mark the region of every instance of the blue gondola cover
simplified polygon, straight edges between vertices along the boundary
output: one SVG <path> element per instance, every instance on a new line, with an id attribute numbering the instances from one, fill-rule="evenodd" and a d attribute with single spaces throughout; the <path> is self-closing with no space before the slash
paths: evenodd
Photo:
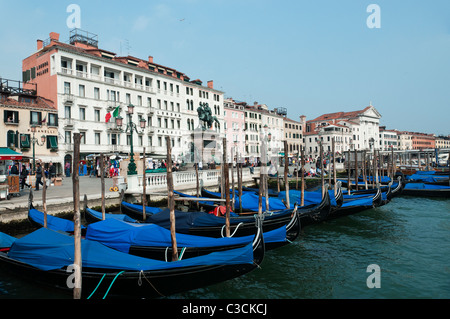
<path id="1" fill-rule="evenodd" d="M 74 222 L 69 220 L 64 219 L 49 215 L 47 215 L 47 227 L 52 230 L 59 231 L 70 232 L 74 232 Z M 44 226 L 44 214 L 41 212 L 35 209 L 30 209 L 29 213 L 29 217 L 39 224 Z M 85 226 L 81 226 L 82 229 L 85 229 Z"/>
<path id="2" fill-rule="evenodd" d="M 86 234 L 86 239 L 98 241 L 112 248 L 125 252 L 129 252 L 130 246 L 138 246 L 171 247 L 171 231 L 154 224 L 134 224 L 128 223 L 114 219 L 109 219 L 104 221 L 99 222 L 89 225 Z M 212 238 L 183 234 L 176 234 L 176 239 L 178 247 L 218 247 L 222 246 L 246 244 L 250 243 L 254 240 L 254 235 L 242 237 L 222 238 Z M 286 241 L 286 227 L 284 226 L 279 229 L 270 232 L 264 233 L 264 242 L 282 242 Z"/>
<path id="3" fill-rule="evenodd" d="M 0 231 L 0 248 L 8 248 L 13 244 L 16 239 L 16 238 L 13 237 L 4 233 L 1 233 Z"/>
<path id="4" fill-rule="evenodd" d="M 405 189 L 416 189 L 421 190 L 419 189 L 428 190 L 450 190 L 450 186 L 435 185 L 420 183 L 409 183 L 405 185 Z"/>
<path id="5" fill-rule="evenodd" d="M 304 191 L 305 198 L 304 202 L 305 206 L 314 205 L 321 203 L 322 199 L 322 193 L 320 188 L 318 191 Z M 292 205 L 296 203 L 299 204 L 301 203 L 301 191 L 295 190 L 289 190 L 290 205 Z M 334 189 L 329 191 L 330 202 L 331 206 L 337 206 L 336 199 L 335 200 Z M 278 198 L 281 200 L 286 200 L 286 193 L 287 192 L 283 191 L 278 194 Z"/>
<path id="6" fill-rule="evenodd" d="M 141 271 L 162 270 L 183 267 L 206 265 L 218 265 L 253 264 L 253 249 L 251 243 L 245 247 L 206 255 L 173 262 L 166 262 L 139 257 L 127 254 L 110 248 L 98 242 L 81 239 L 82 265 L 83 269 L 88 268 L 113 269 L 124 271 Z M 47 271 L 59 269 L 72 265 L 74 261 L 74 238 L 70 236 L 44 228 L 42 228 L 14 242 L 9 253 L 9 258 L 22 262 L 42 270 Z"/>

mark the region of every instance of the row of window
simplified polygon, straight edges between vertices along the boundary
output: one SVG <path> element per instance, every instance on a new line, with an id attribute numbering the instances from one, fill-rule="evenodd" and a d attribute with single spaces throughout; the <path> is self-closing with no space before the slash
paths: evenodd
<path id="1" fill-rule="evenodd" d="M 46 123 L 48 126 L 52 126 L 57 127 L 58 125 L 58 115 L 56 114 L 51 113 L 47 113 L 43 119 L 42 114 L 42 112 L 34 111 L 30 111 L 30 119 L 29 124 L 32 125 L 42 125 Z M 9 124 L 19 124 L 20 119 L 19 118 L 19 111 L 4 110 L 4 123 Z"/>
<path id="2" fill-rule="evenodd" d="M 28 149 L 32 147 L 33 142 L 30 134 L 20 134 L 19 132 L 10 130 L 7 133 L 7 143 L 8 147 L 18 148 L 23 149 Z M 53 136 L 47 135 L 46 138 L 46 147 L 47 149 L 56 150 L 58 149 L 58 138 L 57 136 Z"/>
<path id="3" fill-rule="evenodd" d="M 157 146 L 162 147 L 166 146 L 165 137 L 164 139 L 161 135 L 154 139 L 153 136 L 147 136 L 147 145 L 144 145 L 145 136 L 141 135 L 138 135 L 133 142 L 136 143 L 137 141 L 137 146 L 143 147 L 146 146 L 152 147 L 153 146 Z M 111 134 L 107 134 L 107 141 L 108 145 L 118 146 L 122 145 L 121 142 L 121 134 L 117 133 L 113 133 Z M 99 132 L 94 132 L 94 145 L 102 146 L 102 134 Z M 72 131 L 65 131 L 65 144 L 72 144 Z M 172 143 L 172 147 L 181 147 L 181 138 L 180 137 L 176 138 L 171 138 Z M 87 135 L 86 137 L 87 132 L 80 132 L 80 145 L 86 145 Z M 129 146 L 131 145 L 131 135 L 127 134 L 126 137 L 126 145 Z M 153 143 L 156 142 L 156 145 Z"/>
<path id="4" fill-rule="evenodd" d="M 302 130 L 301 125 L 293 124 L 291 124 L 285 123 L 285 128 L 300 130 Z"/>
<path id="5" fill-rule="evenodd" d="M 300 139 L 302 138 L 302 134 L 297 133 L 293 133 L 289 132 L 290 133 L 286 133 L 286 138 L 292 138 L 296 139 L 294 138 Z"/>

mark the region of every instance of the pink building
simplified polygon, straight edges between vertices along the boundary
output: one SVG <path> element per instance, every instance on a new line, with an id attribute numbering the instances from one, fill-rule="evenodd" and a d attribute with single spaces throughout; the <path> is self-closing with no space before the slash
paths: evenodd
<path id="1" fill-rule="evenodd" d="M 232 150 L 234 154 L 240 154 L 241 156 L 245 156 L 245 113 L 245 102 L 237 102 L 230 98 L 224 100 L 224 114 L 225 134 L 227 141 L 227 153 L 230 158 Z"/>

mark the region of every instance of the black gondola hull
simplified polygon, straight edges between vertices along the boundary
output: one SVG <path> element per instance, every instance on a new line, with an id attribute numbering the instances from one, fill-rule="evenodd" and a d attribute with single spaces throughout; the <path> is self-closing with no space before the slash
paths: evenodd
<path id="1" fill-rule="evenodd" d="M 82 298 L 86 298 L 99 286 L 92 299 L 103 298 L 155 298 L 174 294 L 215 284 L 241 276 L 255 269 L 257 264 L 249 264 L 209 266 L 201 266 L 167 270 L 162 271 L 124 272 L 117 270 L 89 269 L 83 268 L 82 275 Z M 43 271 L 23 263 L 8 258 L 6 254 L 0 252 L 0 266 L 4 269 L 16 274 L 23 279 L 36 282 L 43 285 L 63 290 L 69 294 L 73 292 L 73 288 L 69 288 L 67 284 L 70 274 L 63 269 L 51 271 Z"/>

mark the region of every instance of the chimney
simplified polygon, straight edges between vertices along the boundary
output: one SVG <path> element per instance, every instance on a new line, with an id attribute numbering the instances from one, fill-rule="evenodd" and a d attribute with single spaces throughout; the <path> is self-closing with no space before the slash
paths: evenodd
<path id="1" fill-rule="evenodd" d="M 58 33 L 52 32 L 49 34 L 51 41 L 59 41 L 60 34 Z"/>
<path id="2" fill-rule="evenodd" d="M 43 40 L 37 40 L 37 49 L 38 51 L 42 49 L 43 49 Z"/>
<path id="3" fill-rule="evenodd" d="M 153 56 L 149 56 L 148 59 L 149 63 L 154 63 L 153 60 Z"/>
<path id="4" fill-rule="evenodd" d="M 214 89 L 214 85 L 212 80 L 210 81 L 208 81 L 207 84 L 208 88 L 213 89 Z"/>
<path id="5" fill-rule="evenodd" d="M 302 115 L 301 117 L 300 115 L 300 121 L 302 124 L 306 123 L 306 116 Z"/>

